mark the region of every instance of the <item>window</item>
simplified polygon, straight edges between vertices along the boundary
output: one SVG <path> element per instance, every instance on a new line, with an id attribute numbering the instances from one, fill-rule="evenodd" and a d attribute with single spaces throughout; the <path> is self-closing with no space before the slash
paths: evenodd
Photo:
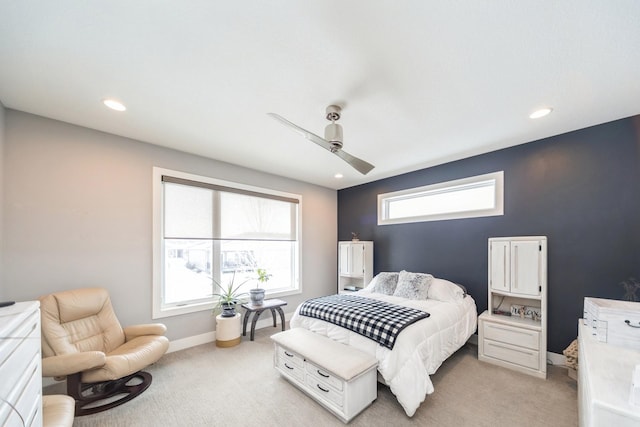
<path id="1" fill-rule="evenodd" d="M 378 225 L 477 217 L 503 215 L 503 171 L 430 185 L 416 188 L 378 195 Z"/>
<path id="2" fill-rule="evenodd" d="M 235 285 L 241 284 L 244 291 L 256 286 L 257 269 L 262 268 L 272 275 L 270 280 L 260 286 L 266 289 L 269 296 L 291 294 L 299 291 L 299 217 L 301 196 L 162 169 L 154 167 L 154 262 L 153 317 L 157 318 L 197 311 L 211 309 L 217 301 L 213 296 L 216 282 L 226 286 L 233 279 Z"/>

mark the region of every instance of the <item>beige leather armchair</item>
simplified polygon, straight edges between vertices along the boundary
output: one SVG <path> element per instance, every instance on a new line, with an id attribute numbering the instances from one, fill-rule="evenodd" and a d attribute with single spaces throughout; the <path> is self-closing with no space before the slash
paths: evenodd
<path id="1" fill-rule="evenodd" d="M 79 416 L 99 412 L 122 404 L 132 399 L 149 387 L 153 377 L 142 369 L 155 362 L 168 350 L 169 342 L 164 335 L 166 328 L 163 324 L 138 325 L 122 328 L 113 310 L 108 292 L 101 288 L 87 288 L 60 292 L 41 297 L 42 355 L 43 359 L 42 368 L 43 376 L 67 380 L 67 394 L 75 399 L 75 415 Z M 121 394 L 117 400 L 112 399 Z"/>

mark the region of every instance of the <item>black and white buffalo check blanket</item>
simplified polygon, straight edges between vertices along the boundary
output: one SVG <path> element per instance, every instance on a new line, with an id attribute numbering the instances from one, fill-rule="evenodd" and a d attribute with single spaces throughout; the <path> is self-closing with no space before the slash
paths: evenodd
<path id="1" fill-rule="evenodd" d="M 299 314 L 305 316 L 326 321 L 350 330 L 371 339 L 392 350 L 399 333 L 406 327 L 419 320 L 429 317 L 429 313 L 419 310 L 360 296 L 339 294 L 306 300 L 300 307 Z"/>

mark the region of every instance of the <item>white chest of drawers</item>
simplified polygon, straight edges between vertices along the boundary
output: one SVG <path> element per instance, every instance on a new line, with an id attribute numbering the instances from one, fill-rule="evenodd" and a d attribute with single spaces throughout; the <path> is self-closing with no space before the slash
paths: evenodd
<path id="1" fill-rule="evenodd" d="M 276 368 L 284 377 L 334 414 L 344 422 L 348 422 L 377 398 L 377 360 L 371 356 L 322 336 L 300 328 L 296 328 L 271 336 L 275 342 L 274 364 Z"/>
<path id="2" fill-rule="evenodd" d="M 640 364 L 640 350 L 621 347 L 598 341 L 588 326 L 579 321 L 578 382 L 579 427 L 597 427 L 604 426 L 627 427 L 640 426 L 640 406 L 636 406 L 629 403 L 629 399 L 632 380 L 632 373 L 636 364 Z"/>
<path id="3" fill-rule="evenodd" d="M 0 425 L 8 427 L 21 426 L 42 427 L 42 388 L 40 326 L 39 301 L 31 302 L 19 302 L 12 306 L 0 308 L 0 379 Z"/>

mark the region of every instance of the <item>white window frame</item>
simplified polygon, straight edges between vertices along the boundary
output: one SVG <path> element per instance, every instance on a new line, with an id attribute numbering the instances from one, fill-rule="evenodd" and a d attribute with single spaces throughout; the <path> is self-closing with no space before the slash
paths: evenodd
<path id="1" fill-rule="evenodd" d="M 409 189 L 381 194 L 377 196 L 378 218 L 378 225 L 383 225 L 456 219 L 504 215 L 504 171 L 491 173 Z M 462 211 L 456 211 L 434 214 L 429 214 L 398 218 L 389 218 L 390 205 L 394 202 L 420 197 L 445 193 L 451 194 L 465 191 L 486 183 L 494 183 L 494 200 L 493 207 L 488 209 L 474 209 Z"/>
<path id="2" fill-rule="evenodd" d="M 297 199 L 299 203 L 297 225 L 298 255 L 296 259 L 296 274 L 293 287 L 273 292 L 267 291 L 269 297 L 279 297 L 298 294 L 302 293 L 301 274 L 301 255 L 300 257 L 302 234 L 302 195 L 288 193 L 270 189 L 232 182 L 153 166 L 152 178 L 153 186 L 153 273 L 152 306 L 152 318 L 155 319 L 208 310 L 212 310 L 218 302 L 213 299 L 207 301 L 177 306 L 162 307 L 162 293 L 164 265 L 163 236 L 163 215 L 164 195 L 162 180 L 163 175 L 242 190 L 270 195 Z"/>

